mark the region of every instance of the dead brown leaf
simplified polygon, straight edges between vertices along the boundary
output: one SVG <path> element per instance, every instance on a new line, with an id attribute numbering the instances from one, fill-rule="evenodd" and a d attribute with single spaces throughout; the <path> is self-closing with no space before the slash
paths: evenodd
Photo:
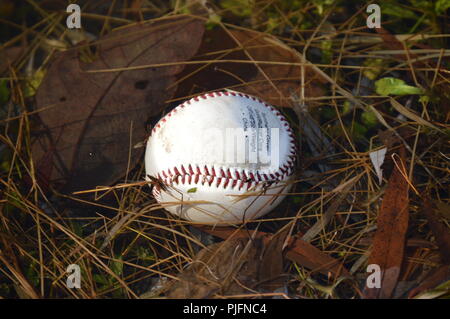
<path id="1" fill-rule="evenodd" d="M 284 257 L 284 254 L 288 259 L 299 264 L 299 265 L 326 275 L 330 274 L 337 278 L 342 275 L 346 276 L 350 276 L 349 272 L 348 272 L 339 260 L 337 260 L 321 251 L 311 244 L 301 239 L 299 235 L 289 237 L 287 246 L 283 252 L 281 246 L 274 245 Z M 226 227 L 212 229 L 207 227 L 200 227 L 200 229 L 210 234 L 223 239 L 231 238 L 248 238 L 249 234 L 247 230 L 240 229 L 224 228 Z M 259 231 L 255 234 L 255 238 L 262 238 L 265 245 L 268 245 L 272 239 L 274 235 Z"/>
<path id="2" fill-rule="evenodd" d="M 450 265 L 444 265 L 434 270 L 421 282 L 419 286 L 411 290 L 408 294 L 408 298 L 414 298 L 414 296 L 418 295 L 423 292 L 427 290 L 432 289 L 444 282 L 450 279 Z"/>
<path id="3" fill-rule="evenodd" d="M 184 81 L 180 85 L 176 96 L 186 96 L 206 91 L 229 88 L 257 96 L 269 103 L 279 106 L 291 106 L 291 92 L 299 92 L 300 88 L 301 69 L 299 65 L 302 61 L 298 53 L 284 44 L 273 36 L 249 30 L 236 30 L 217 27 L 212 30 L 205 32 L 204 40 L 198 54 L 194 60 L 201 61 L 210 61 L 209 63 L 188 66 L 183 72 Z M 324 91 L 320 84 L 325 82 L 308 67 L 305 67 L 305 97 L 312 97 L 323 96 Z"/>
<path id="4" fill-rule="evenodd" d="M 183 64 L 130 70 L 126 69 L 130 67 L 189 60 L 197 51 L 201 41 L 204 26 L 201 20 L 183 16 L 175 16 L 146 23 L 141 23 L 117 29 L 99 40 L 92 62 L 83 62 L 80 58 L 82 51 L 86 52 L 87 47 L 80 47 L 56 54 L 36 95 L 37 107 L 42 110 L 39 115 L 44 127 L 48 130 L 48 134 L 42 135 L 33 143 L 33 155 L 38 167 L 43 166 L 42 161 L 52 161 L 53 169 L 47 179 L 57 186 L 64 185 L 63 191 L 71 191 L 92 188 L 98 185 L 109 185 L 124 176 L 128 167 L 133 168 L 145 148 L 132 148 L 139 142 L 143 142 L 145 135 L 145 123 L 148 118 L 159 114 L 165 101 L 173 96 L 176 89 L 174 85 L 176 75 L 184 69 Z M 95 70 L 120 69 L 114 72 L 95 72 Z"/>
<path id="5" fill-rule="evenodd" d="M 441 255 L 442 263 L 445 264 L 450 265 L 450 230 L 445 224 L 441 222 L 439 217 L 433 207 L 428 197 L 424 197 L 423 210 L 428 220 L 428 223 L 435 237 L 437 246 L 438 246 Z"/>
<path id="6" fill-rule="evenodd" d="M 280 276 L 284 273 L 283 266 L 283 246 L 285 241 L 288 234 L 289 229 L 287 228 L 275 234 L 269 239 L 265 241 L 265 245 L 263 254 L 261 259 L 259 273 L 259 279 L 265 283 L 261 286 L 265 289 L 270 291 L 274 291 L 279 288 L 283 287 L 285 280 Z"/>
<path id="7" fill-rule="evenodd" d="M 25 47 L 23 46 L 15 46 L 13 47 L 9 47 L 0 49 L 0 75 L 5 73 L 8 69 L 11 66 L 18 61 L 18 59 L 22 56 L 25 51 Z"/>
<path id="8" fill-rule="evenodd" d="M 444 203 L 439 201 L 436 201 L 435 204 L 437 206 L 437 210 L 436 211 L 440 216 L 449 220 L 450 220 L 450 205 Z"/>
<path id="9" fill-rule="evenodd" d="M 380 209 L 377 220 L 377 230 L 374 237 L 371 253 L 367 264 L 377 264 L 381 269 L 381 284 L 380 288 L 369 288 L 366 286 L 363 293 L 365 298 L 390 298 L 397 284 L 404 255 L 405 240 L 408 223 L 409 195 L 408 197 L 409 185 L 406 179 L 405 166 L 405 151 L 403 145 L 400 149 L 400 157 L 395 166 L 389 180 Z"/>
<path id="10" fill-rule="evenodd" d="M 254 289 L 259 281 L 259 277 L 258 272 L 261 264 L 260 260 L 263 250 L 263 244 L 261 239 L 257 239 L 233 238 L 220 243 L 213 244 L 201 250 L 193 260 L 189 267 L 178 276 L 179 281 L 171 282 L 165 294 L 168 298 L 185 299 L 211 298 L 215 296 L 221 296 L 256 293 Z"/>
<path id="11" fill-rule="evenodd" d="M 350 274 L 340 261 L 326 254 L 311 244 L 299 238 L 294 237 L 286 253 L 286 257 L 302 266 L 306 267 L 314 272 L 318 272 L 327 275 L 331 275 L 335 278 L 342 276 L 350 276 Z"/>

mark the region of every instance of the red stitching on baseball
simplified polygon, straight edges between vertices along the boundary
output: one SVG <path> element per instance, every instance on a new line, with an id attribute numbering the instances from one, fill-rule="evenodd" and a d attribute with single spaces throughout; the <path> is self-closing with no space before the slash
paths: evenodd
<path id="1" fill-rule="evenodd" d="M 202 186 L 206 182 L 211 186 L 216 178 L 216 187 L 219 187 L 224 178 L 223 188 L 225 189 L 232 180 L 231 188 L 235 188 L 239 182 L 239 190 L 246 184 L 248 190 L 254 182 L 255 186 L 262 181 L 280 181 L 292 173 L 296 154 L 297 147 L 294 133 L 288 122 L 281 112 L 276 109 L 259 98 L 238 92 L 228 91 L 220 91 L 216 92 L 211 92 L 200 95 L 186 101 L 175 108 L 164 117 L 156 124 L 152 131 L 154 134 L 161 126 L 161 124 L 166 122 L 168 118 L 180 108 L 184 108 L 186 105 L 190 105 L 203 99 L 225 96 L 238 96 L 257 101 L 266 107 L 280 120 L 290 139 L 289 143 L 290 147 L 286 162 L 281 166 L 277 172 L 270 173 L 248 172 L 248 176 L 243 170 L 241 174 L 238 170 L 232 172 L 230 168 L 224 169 L 220 167 L 220 174 L 216 172 L 214 166 L 211 166 L 211 173 L 206 165 L 203 167 L 204 173 L 202 173 L 200 167 L 196 165 L 195 171 L 191 164 L 188 164 L 187 171 L 183 165 L 178 168 L 174 166 L 173 170 L 176 174 L 172 174 L 170 168 L 157 174 L 159 179 L 163 179 L 168 183 L 172 185 L 175 181 L 179 185 L 181 176 L 181 183 L 198 184 L 202 177 Z M 160 196 L 159 192 L 153 188 L 153 193 Z"/>

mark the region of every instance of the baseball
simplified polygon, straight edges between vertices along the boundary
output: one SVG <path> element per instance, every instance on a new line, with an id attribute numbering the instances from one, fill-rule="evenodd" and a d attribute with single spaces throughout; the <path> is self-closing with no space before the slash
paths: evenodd
<path id="1" fill-rule="evenodd" d="M 218 225 L 237 224 L 258 218 L 275 208 L 282 200 L 290 188 L 296 154 L 294 135 L 287 120 L 279 111 L 256 97 L 233 91 L 223 91 L 204 94 L 193 98 L 179 105 L 161 119 L 154 127 L 146 145 L 145 161 L 146 179 L 159 182 L 153 184 L 153 195 L 163 208 L 173 214 L 191 222 Z"/>

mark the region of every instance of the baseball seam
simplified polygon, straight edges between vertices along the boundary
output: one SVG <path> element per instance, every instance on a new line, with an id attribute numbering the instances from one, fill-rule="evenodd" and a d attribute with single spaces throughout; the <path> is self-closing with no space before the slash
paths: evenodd
<path id="1" fill-rule="evenodd" d="M 197 185 L 197 184 L 220 187 L 224 189 L 228 187 L 241 190 L 243 187 L 247 190 L 254 186 L 256 187 L 260 182 L 277 182 L 292 174 L 296 156 L 296 151 L 295 138 L 289 123 L 281 113 L 270 105 L 258 98 L 243 93 L 230 91 L 217 91 L 198 96 L 186 101 L 175 108 L 161 119 L 152 130 L 152 134 L 155 134 L 161 127 L 165 123 L 181 109 L 189 105 L 194 104 L 202 99 L 207 99 L 224 96 L 237 96 L 257 101 L 266 107 L 280 120 L 290 139 L 289 143 L 290 147 L 286 162 L 276 171 L 272 173 L 252 172 L 243 170 L 239 171 L 232 168 L 216 168 L 210 165 L 205 165 L 201 167 L 195 164 L 182 165 L 164 170 L 158 173 L 158 179 L 168 185 L 179 184 Z M 156 198 L 160 197 L 160 192 L 159 187 L 153 187 L 153 193 Z"/>

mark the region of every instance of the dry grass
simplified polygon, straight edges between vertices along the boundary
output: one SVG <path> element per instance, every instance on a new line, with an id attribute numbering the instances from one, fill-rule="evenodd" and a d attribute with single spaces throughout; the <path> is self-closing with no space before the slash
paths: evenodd
<path id="1" fill-rule="evenodd" d="M 215 6 L 216 13 L 223 18 L 222 23 L 271 33 L 311 62 L 310 66 L 325 78 L 325 96 L 309 99 L 302 94 L 285 96 L 293 104 L 296 116 L 302 116 L 300 109 L 303 103 L 316 102 L 309 113 L 332 148 L 314 154 L 310 143 L 315 143 L 292 113 L 288 113 L 300 137 L 301 157 L 298 162 L 298 175 L 291 193 L 282 205 L 264 218 L 239 227 L 274 232 L 287 227 L 291 234 L 305 234 L 304 238 L 322 251 L 342 261 L 350 271 L 352 279 L 333 278 L 293 263 L 286 263 L 285 272 L 289 275 L 285 293 L 248 293 L 244 297 L 267 297 L 275 295 L 292 298 L 360 298 L 360 286 L 366 275 L 365 268 L 380 203 L 390 171 L 395 164 L 395 145 L 389 148 L 383 182 L 380 186 L 368 153 L 383 146 L 378 130 L 391 132 L 407 148 L 407 178 L 411 186 L 410 218 L 406 267 L 400 278 L 405 283 L 416 281 L 441 264 L 435 238 L 422 211 L 423 196 L 449 206 L 448 186 L 449 180 L 449 72 L 448 27 L 439 24 L 449 18 L 442 15 L 429 20 L 426 12 L 406 4 L 405 8 L 429 21 L 414 27 L 410 34 L 398 34 L 394 36 L 404 48 L 391 48 L 386 40 L 363 26 L 365 7 L 357 3 L 359 11 L 353 12 L 342 2 L 330 6 L 322 4 L 323 14 L 312 1 L 293 9 L 278 1 L 257 1 L 257 6 L 248 16 L 238 17 L 231 2 L 226 6 Z M 24 43 L 24 48 L 13 64 L 9 65 L 4 77 L 10 96 L 1 106 L 0 129 L 1 172 L 0 179 L 0 298 L 95 298 L 161 296 L 157 288 L 160 278 L 178 279 L 178 275 L 204 245 L 187 222 L 177 220 L 162 211 L 149 193 L 147 184 L 142 182 L 142 165 L 130 170 L 122 184 L 90 191 L 86 194 L 61 194 L 56 191 L 45 192 L 37 181 L 30 144 L 36 128 L 33 93 L 54 52 L 71 46 L 63 12 L 41 7 L 31 0 L 25 5 L 34 22 L 25 26 L 4 18 L 0 22 L 8 26 L 13 36 L 1 45 L 0 50 Z M 164 1 L 148 1 L 148 7 L 135 11 L 121 7 L 122 1 L 113 1 L 114 5 L 107 10 L 87 4 L 84 18 L 95 26 L 92 32 L 107 33 L 111 28 L 128 24 L 145 17 L 158 17 L 187 11 L 186 1 L 172 1 L 172 7 Z M 411 85 L 426 89 L 427 100 L 410 95 L 394 99 L 414 111 L 415 118 L 392 107 L 392 97 L 380 96 L 373 91 L 372 74 L 412 80 Z M 82 270 L 82 285 L 80 289 L 68 289 L 66 268 L 71 264 L 79 264 Z M 402 23 L 397 17 L 385 16 L 382 24 L 392 30 Z M 212 61 L 195 61 L 200 66 Z M 448 216 L 442 219 L 448 227 Z"/>

